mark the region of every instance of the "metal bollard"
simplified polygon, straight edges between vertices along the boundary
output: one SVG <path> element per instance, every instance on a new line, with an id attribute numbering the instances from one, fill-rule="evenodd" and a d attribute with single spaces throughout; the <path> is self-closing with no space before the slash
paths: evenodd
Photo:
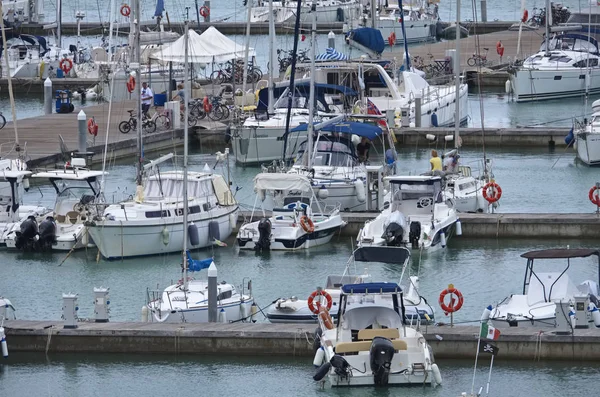
<path id="1" fill-rule="evenodd" d="M 331 30 L 328 34 L 328 47 L 331 48 L 335 49 L 335 37 L 336 37 L 334 32 L 332 31 Z"/>
<path id="2" fill-rule="evenodd" d="M 217 270 L 216 266 L 213 261 L 208 269 L 208 318 L 209 322 L 217 322 L 218 318 L 217 305 Z"/>
<path id="3" fill-rule="evenodd" d="M 52 82 L 50 78 L 48 76 L 44 82 L 44 111 L 46 115 L 51 114 L 52 114 L 53 103 Z"/>
<path id="4" fill-rule="evenodd" d="M 87 132 L 86 117 L 86 113 L 82 110 L 77 114 L 78 126 L 78 140 L 79 144 L 78 147 L 79 153 L 85 153 L 87 150 Z"/>

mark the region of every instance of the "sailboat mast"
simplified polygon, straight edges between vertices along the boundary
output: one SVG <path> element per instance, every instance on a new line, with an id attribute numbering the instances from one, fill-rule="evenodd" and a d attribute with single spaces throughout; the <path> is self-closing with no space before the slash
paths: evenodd
<path id="1" fill-rule="evenodd" d="M 246 98 L 245 97 L 246 93 L 246 85 L 248 77 L 248 62 L 250 41 L 251 19 L 252 1 L 248 1 L 247 5 L 248 9 L 247 16 L 246 35 L 245 46 L 244 50 L 243 75 L 242 90 L 243 94 L 242 98 Z M 233 66 L 234 74 L 235 76 L 236 65 L 237 59 L 234 59 L 234 64 Z M 245 99 L 242 99 L 242 107 L 246 105 L 245 103 Z"/>
<path id="2" fill-rule="evenodd" d="M 399 6 L 399 10 L 401 17 L 401 27 L 403 39 L 405 55 L 405 59 L 406 63 L 407 71 L 411 71 L 410 60 L 409 52 L 408 49 L 408 45 L 406 37 L 405 19 L 404 17 L 403 6 L 403 2 L 402 0 L 398 0 Z"/>
<path id="3" fill-rule="evenodd" d="M 2 40 L 4 51 L 3 57 L 5 61 L 5 64 L 7 75 L 8 86 L 11 109 L 13 121 L 13 125 L 15 137 L 15 149 L 20 157 L 20 150 L 18 133 L 16 112 L 16 108 L 13 91 L 11 73 L 8 54 L 7 55 L 8 48 L 5 27 L 3 17 L 2 3 L 0 1 L 0 27 L 2 31 Z"/>
<path id="4" fill-rule="evenodd" d="M 142 108 L 141 89 L 136 86 L 136 92 L 135 97 L 137 101 L 137 146 L 139 158 L 136 167 L 136 182 L 137 186 L 142 186 L 143 162 L 142 131 Z M 134 12 L 135 20 L 133 21 L 135 30 L 134 37 L 134 58 L 133 62 L 138 66 L 135 72 L 137 84 L 141 85 L 141 61 L 140 38 L 140 31 L 141 13 L 140 0 L 133 0 Z"/>
<path id="5" fill-rule="evenodd" d="M 56 9 L 56 13 L 57 13 L 56 17 L 57 29 L 56 27 L 57 39 L 57 46 L 58 48 L 62 48 L 62 0 L 58 0 L 57 2 Z"/>
<path id="6" fill-rule="evenodd" d="M 550 0 L 546 0 L 545 24 L 545 37 L 546 35 L 545 44 L 545 56 L 550 56 L 549 43 L 550 43 L 549 30 L 549 25 L 551 17 L 551 5 Z"/>
<path id="7" fill-rule="evenodd" d="M 275 65 L 275 59 L 274 55 L 275 51 L 275 24 L 273 10 L 273 0 L 269 0 L 269 52 L 268 75 L 268 107 L 267 111 L 269 115 L 274 113 L 274 83 L 273 78 L 275 67 L 279 68 L 279 65 Z"/>
<path id="8" fill-rule="evenodd" d="M 183 265 L 184 273 L 183 277 L 184 283 L 184 290 L 188 289 L 187 272 L 188 265 L 187 260 L 188 221 L 188 173 L 187 169 L 188 165 L 188 124 L 189 114 L 188 110 L 189 102 L 189 97 L 191 93 L 191 83 L 189 78 L 189 66 L 188 62 L 189 48 L 189 19 L 186 15 L 186 19 L 184 23 L 184 74 L 185 78 L 184 83 L 184 141 L 183 168 L 183 249 L 182 253 L 183 257 Z"/>
<path id="9" fill-rule="evenodd" d="M 308 133 L 306 151 L 307 159 L 307 166 L 309 170 L 312 166 L 311 154 L 313 149 L 313 133 L 314 123 L 315 101 L 315 56 L 317 23 L 316 12 L 316 4 L 312 3 L 311 8 L 312 21 L 311 36 L 311 43 L 310 58 L 311 58 L 310 71 L 309 106 L 309 110 L 307 132 Z"/>
<path id="10" fill-rule="evenodd" d="M 460 114 L 460 90 L 461 82 L 460 78 L 461 66 L 460 43 L 461 32 L 460 27 L 460 11 L 461 1 L 457 0 L 456 11 L 456 33 L 455 52 L 456 50 L 455 59 L 455 99 L 456 97 L 455 104 L 455 134 L 454 138 L 455 148 L 459 148 L 459 140 L 460 138 L 459 131 L 461 119 Z"/>

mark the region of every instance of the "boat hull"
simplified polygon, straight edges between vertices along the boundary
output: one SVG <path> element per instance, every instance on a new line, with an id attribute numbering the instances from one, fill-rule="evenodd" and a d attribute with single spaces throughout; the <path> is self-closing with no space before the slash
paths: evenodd
<path id="1" fill-rule="evenodd" d="M 207 323 L 209 322 L 207 305 L 196 308 L 190 308 L 171 311 L 162 311 L 160 314 L 158 310 L 150 310 L 149 317 L 149 322 L 180 323 Z M 238 302 L 227 304 L 217 305 L 217 313 L 221 312 L 222 308 L 225 311 L 227 322 L 239 321 L 248 317 L 251 313 L 251 307 L 254 302 L 253 297 L 243 302 Z"/>
<path id="2" fill-rule="evenodd" d="M 594 133 L 581 132 L 576 135 L 576 145 L 577 155 L 578 159 L 588 165 L 600 165 L 600 134 Z"/>
<path id="3" fill-rule="evenodd" d="M 537 100 L 559 99 L 561 98 L 583 96 L 586 92 L 586 70 L 582 69 L 572 68 L 575 70 L 566 70 L 562 69 L 550 70 L 522 69 L 510 75 L 511 86 L 514 96 L 515 101 L 522 102 Z M 590 69 L 589 86 L 588 93 L 592 95 L 600 93 L 600 69 Z"/>
<path id="4" fill-rule="evenodd" d="M 316 230 L 312 233 L 306 233 L 296 238 L 292 238 L 288 239 L 275 237 L 271 239 L 270 250 L 296 250 L 307 249 L 326 244 L 332 239 L 336 231 L 337 231 L 346 224 L 345 223 L 334 226 Z M 258 241 L 258 237 L 252 238 L 238 237 L 237 241 L 241 250 L 254 250 Z"/>

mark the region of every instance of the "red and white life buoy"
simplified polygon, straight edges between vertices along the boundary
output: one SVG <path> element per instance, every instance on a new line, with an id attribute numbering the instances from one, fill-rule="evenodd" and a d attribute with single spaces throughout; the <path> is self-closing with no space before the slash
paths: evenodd
<path id="1" fill-rule="evenodd" d="M 528 10 L 525 9 L 523 13 L 523 15 L 521 21 L 522 23 L 526 23 L 528 19 Z"/>
<path id="2" fill-rule="evenodd" d="M 89 119 L 87 123 L 88 132 L 90 135 L 97 136 L 98 132 L 98 126 L 93 117 Z"/>
<path id="3" fill-rule="evenodd" d="M 329 311 L 326 307 L 322 306 L 319 308 L 319 312 L 318 315 L 324 327 L 329 330 L 333 329 L 334 327 L 333 319 L 329 313 Z"/>
<path id="4" fill-rule="evenodd" d="M 589 190 L 589 194 L 588 195 L 589 199 L 594 205 L 599 206 L 600 206 L 600 189 L 598 186 L 594 186 Z M 598 193 L 595 192 L 599 191 L 598 192 Z"/>
<path id="5" fill-rule="evenodd" d="M 496 47 L 497 53 L 501 58 L 503 55 L 504 51 L 504 47 L 501 41 L 498 41 Z"/>
<path id="6" fill-rule="evenodd" d="M 73 66 L 73 62 L 69 59 L 68 58 L 64 58 L 60 61 L 59 65 L 60 69 L 66 74 L 68 74 L 70 70 L 71 70 Z"/>
<path id="7" fill-rule="evenodd" d="M 126 84 L 127 84 L 127 89 L 129 93 L 131 93 L 135 90 L 136 82 L 134 77 L 132 76 L 130 76 Z"/>
<path id="8" fill-rule="evenodd" d="M 129 17 L 131 13 L 131 8 L 126 4 L 125 4 L 121 6 L 120 11 L 121 15 L 125 17 Z"/>
<path id="9" fill-rule="evenodd" d="M 487 201 L 491 204 L 498 201 L 501 198 L 502 194 L 502 190 L 500 186 L 496 183 L 494 182 L 488 182 L 483 188 L 483 196 L 486 201 Z"/>
<path id="10" fill-rule="evenodd" d="M 324 290 L 318 289 L 311 294 L 308 299 L 308 306 L 312 313 L 318 314 L 321 307 L 322 307 L 320 299 L 315 303 L 314 301 L 317 296 L 322 296 L 326 301 L 326 307 L 328 311 L 332 306 L 332 299 L 331 295 Z"/>
<path id="11" fill-rule="evenodd" d="M 389 46 L 394 46 L 396 41 L 396 36 L 395 32 L 392 32 L 388 38 L 388 43 L 391 45 Z"/>
<path id="12" fill-rule="evenodd" d="M 451 313 L 458 311 L 463 306 L 464 300 L 462 293 L 452 285 L 449 285 L 449 287 L 441 292 L 439 298 L 439 303 L 441 308 L 446 314 Z M 450 295 L 451 297 L 449 304 L 446 304 L 444 300 L 447 295 Z"/>
<path id="13" fill-rule="evenodd" d="M 209 16 L 210 14 L 210 9 L 206 6 L 201 6 L 199 10 L 200 15 L 205 18 Z"/>

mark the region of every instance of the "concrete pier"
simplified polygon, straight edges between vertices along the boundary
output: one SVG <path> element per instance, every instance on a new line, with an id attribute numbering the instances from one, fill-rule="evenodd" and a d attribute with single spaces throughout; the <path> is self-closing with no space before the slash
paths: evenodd
<path id="1" fill-rule="evenodd" d="M 179 324 L 112 322 L 108 323 L 80 322 L 76 329 L 64 329 L 62 321 L 30 321 L 13 320 L 5 322 L 6 336 L 12 358 L 20 352 L 60 353 L 109 353 L 132 354 L 145 353 L 168 354 L 200 354 L 272 356 L 296 356 L 313 357 L 312 343 L 316 325 L 256 323 L 229 323 Z M 575 335 L 561 336 L 548 332 L 541 333 L 532 329 L 511 328 L 502 331 L 501 338 L 493 343 L 501 349 L 496 359 L 507 360 L 558 360 L 591 361 L 600 360 L 600 329 L 575 330 Z M 436 358 L 455 359 L 473 359 L 475 355 L 479 330 L 478 326 L 429 326 L 421 329 L 434 351 Z"/>

